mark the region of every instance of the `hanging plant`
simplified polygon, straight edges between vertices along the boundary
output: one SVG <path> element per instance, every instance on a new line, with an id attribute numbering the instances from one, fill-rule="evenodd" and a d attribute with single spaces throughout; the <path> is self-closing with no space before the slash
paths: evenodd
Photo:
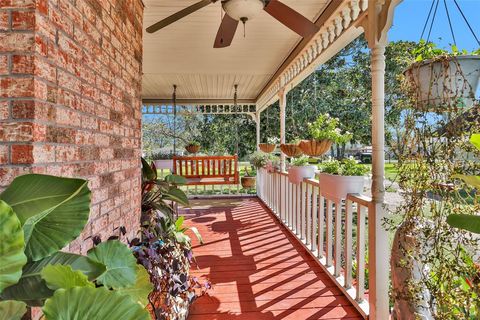
<path id="1" fill-rule="evenodd" d="M 303 153 L 298 144 L 299 143 L 291 143 L 289 144 L 281 144 L 280 147 L 281 150 L 286 156 L 291 157 L 298 157 L 302 155 Z"/>
<path id="2" fill-rule="evenodd" d="M 272 138 L 268 138 L 267 140 L 267 143 L 260 143 L 259 146 L 260 150 L 266 153 L 271 153 L 276 150 L 276 146 L 280 141 L 280 139 L 276 137 Z"/>
<path id="3" fill-rule="evenodd" d="M 200 143 L 199 143 L 195 141 L 190 141 L 185 147 L 186 151 L 190 153 L 195 154 L 199 152 L 200 150 Z"/>
<path id="4" fill-rule="evenodd" d="M 405 79 L 404 84 L 406 90 L 415 102 L 414 108 L 424 111 L 451 111 L 460 108 L 467 108 L 473 106 L 475 99 L 475 94 L 478 88 L 480 73 L 480 49 L 470 53 L 464 50 L 460 52 L 456 46 L 452 46 L 451 52 L 440 49 L 433 43 L 426 43 L 423 39 L 420 43 L 420 48 L 415 51 L 417 58 L 404 72 Z"/>
<path id="5" fill-rule="evenodd" d="M 343 132 L 338 128 L 340 119 L 332 117 L 327 113 L 321 115 L 312 123 L 308 123 L 308 129 L 311 140 L 304 140 L 299 143 L 299 147 L 304 154 L 311 156 L 322 156 L 330 149 L 333 143 L 342 144 L 351 140 L 352 134 L 348 132 Z"/>

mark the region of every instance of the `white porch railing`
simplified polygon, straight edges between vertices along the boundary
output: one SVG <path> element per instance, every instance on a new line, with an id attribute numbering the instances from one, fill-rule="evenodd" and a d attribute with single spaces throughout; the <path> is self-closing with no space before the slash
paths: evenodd
<path id="1" fill-rule="evenodd" d="M 366 249 L 368 217 L 372 215 L 375 207 L 369 197 L 357 194 L 349 194 L 346 199 L 342 201 L 329 199 L 321 192 L 318 180 L 306 179 L 300 184 L 296 185 L 289 182 L 287 173 L 283 172 L 268 173 L 266 169 L 260 169 L 257 175 L 257 195 L 272 211 L 283 225 L 296 237 L 323 268 L 330 277 L 365 318 L 369 316 L 369 304 L 365 288 L 366 280 L 365 275 L 367 253 Z M 375 275 L 370 274 L 369 283 Z"/>

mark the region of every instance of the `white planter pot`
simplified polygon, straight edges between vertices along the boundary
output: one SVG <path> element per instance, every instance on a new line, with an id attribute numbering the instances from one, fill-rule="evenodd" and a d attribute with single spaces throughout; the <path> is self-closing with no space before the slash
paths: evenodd
<path id="1" fill-rule="evenodd" d="M 320 189 L 321 193 L 330 199 L 335 200 L 340 200 L 346 198 L 347 194 L 352 193 L 362 193 L 366 178 L 367 177 L 361 176 L 344 176 L 334 175 L 323 173 L 319 173 L 319 181 Z"/>
<path id="2" fill-rule="evenodd" d="M 474 102 L 479 83 L 480 71 L 480 56 L 466 55 L 439 61 L 427 60 L 414 64 L 407 69 L 404 73 L 408 80 L 414 83 L 418 105 L 421 109 L 430 109 L 435 107 L 439 108 L 443 106 L 471 107 Z"/>
<path id="3" fill-rule="evenodd" d="M 165 169 L 169 169 L 169 170 L 173 171 L 173 161 L 172 159 L 168 159 L 166 160 L 155 160 L 154 162 L 157 169 L 161 170 Z"/>
<path id="4" fill-rule="evenodd" d="M 288 171 L 288 177 L 290 182 L 294 184 L 298 184 L 302 182 L 305 178 L 311 179 L 314 178 L 315 174 L 316 166 L 291 166 Z"/>

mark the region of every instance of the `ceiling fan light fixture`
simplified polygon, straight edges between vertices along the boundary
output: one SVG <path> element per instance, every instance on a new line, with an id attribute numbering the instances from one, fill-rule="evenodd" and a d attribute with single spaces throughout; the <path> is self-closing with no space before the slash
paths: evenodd
<path id="1" fill-rule="evenodd" d="M 222 3 L 223 8 L 228 15 L 232 18 L 238 21 L 243 21 L 250 20 L 260 13 L 264 7 L 264 2 L 261 0 L 229 0 Z"/>

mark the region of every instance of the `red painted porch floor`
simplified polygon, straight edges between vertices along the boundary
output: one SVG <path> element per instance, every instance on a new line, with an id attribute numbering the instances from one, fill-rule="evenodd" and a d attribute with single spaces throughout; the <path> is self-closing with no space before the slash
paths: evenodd
<path id="1" fill-rule="evenodd" d="M 198 270 L 192 265 L 192 275 L 204 280 L 209 279 L 213 287 L 208 294 L 196 300 L 191 308 L 190 320 L 239 319 L 237 320 L 293 319 L 297 320 L 312 319 L 361 319 L 360 315 L 347 299 L 305 250 L 256 198 L 240 198 L 238 199 L 213 199 L 192 201 L 192 209 L 183 210 L 182 214 L 186 215 L 188 225 L 197 227 L 204 238 L 204 245 L 200 245 L 194 239 L 194 252 L 198 265 Z"/>

